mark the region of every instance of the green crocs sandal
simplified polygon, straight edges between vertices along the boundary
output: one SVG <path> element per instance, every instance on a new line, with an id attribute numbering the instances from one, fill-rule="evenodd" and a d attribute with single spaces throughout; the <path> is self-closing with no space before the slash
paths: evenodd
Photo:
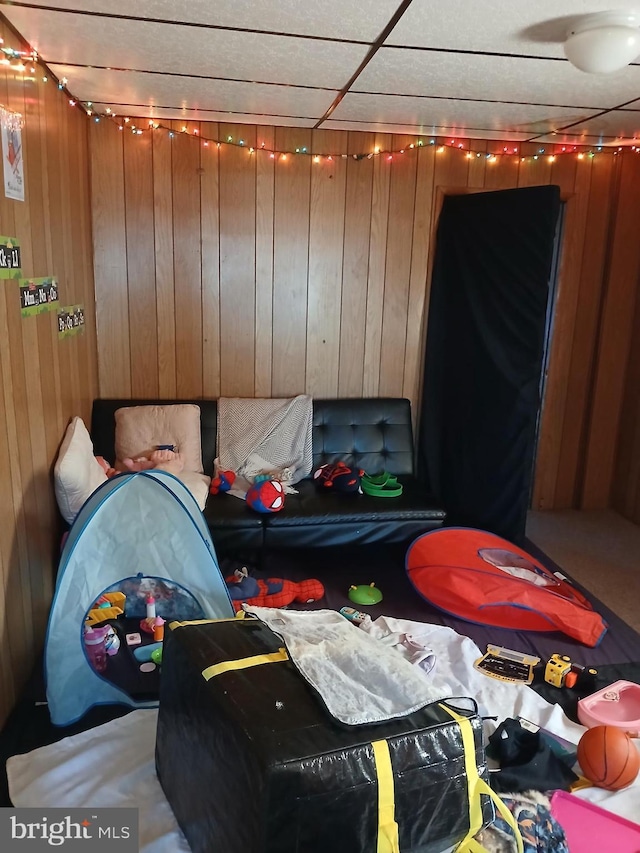
<path id="1" fill-rule="evenodd" d="M 398 481 L 396 477 L 386 472 L 379 475 L 368 475 L 365 473 L 361 478 L 361 487 L 363 492 L 369 496 L 392 498 L 400 496 L 403 492 L 403 487 Z"/>

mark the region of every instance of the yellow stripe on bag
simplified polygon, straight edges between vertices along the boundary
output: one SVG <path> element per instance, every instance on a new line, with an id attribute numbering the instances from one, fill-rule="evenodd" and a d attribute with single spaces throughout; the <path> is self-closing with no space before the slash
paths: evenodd
<path id="1" fill-rule="evenodd" d="M 244 618 L 244 611 L 243 616 L 229 617 L 214 619 L 207 619 L 184 621 L 173 621 L 169 624 L 169 628 L 172 630 L 182 627 L 187 627 L 196 625 L 215 624 L 223 622 L 234 622 Z"/>
<path id="2" fill-rule="evenodd" d="M 469 812 L 469 831 L 456 850 L 456 853 L 487 853 L 486 849 L 473 838 L 482 828 L 483 823 L 480 794 L 484 794 L 490 797 L 502 816 L 511 828 L 515 837 L 518 853 L 523 853 L 523 841 L 517 824 L 512 814 L 499 797 L 479 775 L 476 764 L 475 745 L 472 726 L 468 719 L 456 713 L 445 705 L 438 705 L 451 716 L 460 726 L 464 750 L 465 768 L 468 786 Z"/>
<path id="3" fill-rule="evenodd" d="M 225 661 L 211 666 L 205 669 L 202 673 L 203 678 L 207 681 L 225 672 L 244 669 L 268 663 L 285 661 L 288 660 L 288 655 L 285 649 L 281 648 L 276 652 L 257 655 L 236 660 Z"/>
<path id="4" fill-rule="evenodd" d="M 400 853 L 398 831 L 398 825 L 395 820 L 394 780 L 388 744 L 386 740 L 372 742 L 378 785 L 378 832 L 376 853 Z"/>

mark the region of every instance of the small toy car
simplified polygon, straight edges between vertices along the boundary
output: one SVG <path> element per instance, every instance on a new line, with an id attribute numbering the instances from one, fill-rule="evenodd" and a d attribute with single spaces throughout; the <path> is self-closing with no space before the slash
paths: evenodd
<path id="1" fill-rule="evenodd" d="M 544 677 L 545 681 L 553 686 L 561 688 L 565 685 L 567 675 L 571 672 L 572 666 L 570 658 L 565 655 L 553 654 L 547 663 L 545 669 Z"/>

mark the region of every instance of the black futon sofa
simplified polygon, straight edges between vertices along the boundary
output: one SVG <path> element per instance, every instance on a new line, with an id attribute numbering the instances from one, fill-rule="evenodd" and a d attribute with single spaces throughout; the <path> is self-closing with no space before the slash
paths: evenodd
<path id="1" fill-rule="evenodd" d="M 240 499 L 225 494 L 209 495 L 204 513 L 217 550 L 359 545 L 381 543 L 407 543 L 423 532 L 442 526 L 446 513 L 418 482 L 415 473 L 410 401 L 399 398 L 313 400 L 313 467 L 341 460 L 372 475 L 386 471 L 397 476 L 403 487 L 403 495 L 393 498 L 354 493 L 334 494 L 319 490 L 310 478 L 296 484 L 297 494 L 287 495 L 284 508 L 276 513 L 260 514 L 252 510 Z M 205 473 L 212 475 L 216 453 L 217 405 L 216 400 L 145 400 L 99 399 L 93 403 L 91 430 L 95 453 L 113 462 L 115 441 L 115 410 L 127 406 L 194 402 L 201 410 L 202 455 Z"/>

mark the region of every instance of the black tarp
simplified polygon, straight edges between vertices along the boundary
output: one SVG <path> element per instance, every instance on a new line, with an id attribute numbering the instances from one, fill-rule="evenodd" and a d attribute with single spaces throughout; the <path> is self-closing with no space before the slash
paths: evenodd
<path id="1" fill-rule="evenodd" d="M 446 197 L 439 220 L 429 310 L 418 454 L 421 475 L 447 511 L 449 523 L 488 530 L 517 543 L 523 540 L 532 472 L 549 289 L 561 203 L 559 186 L 547 186 Z"/>

